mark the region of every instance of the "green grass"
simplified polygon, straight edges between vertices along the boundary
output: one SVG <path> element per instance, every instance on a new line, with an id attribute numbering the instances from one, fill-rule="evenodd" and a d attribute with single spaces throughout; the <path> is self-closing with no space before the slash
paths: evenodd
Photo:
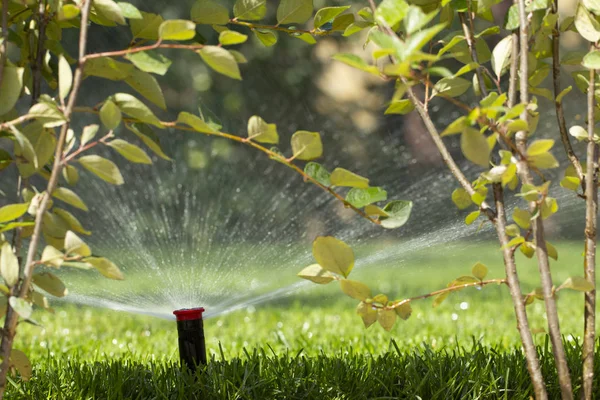
<path id="1" fill-rule="evenodd" d="M 525 363 L 517 347 L 519 342 L 510 299 L 505 287 L 486 287 L 483 291 L 466 290 L 453 294 L 439 308 L 431 309 L 431 300 L 414 302 L 412 317 L 407 321 L 399 321 L 390 334 L 376 325 L 366 330 L 353 310 L 357 302 L 340 294 L 339 288 L 333 284 L 312 288 L 276 302 L 252 307 L 204 321 L 210 366 L 194 380 L 179 372 L 175 322 L 143 316 L 61 304 L 54 315 L 37 311 L 33 316 L 43 327 L 22 324 L 15 346 L 29 354 L 35 366 L 34 377 L 29 383 L 13 379 L 8 398 L 44 399 L 131 398 L 147 399 L 232 398 L 248 399 L 269 398 L 327 398 L 336 399 L 399 398 L 528 398 L 530 390 Z M 472 264 L 480 260 L 488 265 L 491 277 L 503 277 L 503 268 L 495 245 L 479 245 L 477 253 L 472 246 L 459 245 L 421 252 L 405 257 L 401 265 L 388 265 L 356 271 L 353 275 L 398 298 L 409 297 L 442 287 L 455 277 L 469 273 Z M 579 378 L 578 344 L 582 329 L 582 294 L 564 291 L 559 298 L 559 310 L 574 378 Z M 580 275 L 582 259 L 578 244 L 560 243 L 560 262 L 552 264 L 557 285 L 570 275 Z M 557 394 L 545 334 L 539 333 L 534 336 L 543 356 L 549 389 Z M 526 292 L 537 286 L 535 262 L 519 257 L 520 269 Z M 537 302 L 528 309 L 532 328 L 541 331 L 545 326 L 542 302 Z"/>

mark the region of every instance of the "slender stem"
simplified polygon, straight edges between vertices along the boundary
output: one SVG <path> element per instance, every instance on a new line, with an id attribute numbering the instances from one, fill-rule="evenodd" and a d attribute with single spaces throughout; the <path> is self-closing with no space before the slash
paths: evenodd
<path id="1" fill-rule="evenodd" d="M 519 37 L 517 32 L 513 30 L 512 37 L 512 46 L 511 55 L 510 74 L 508 94 L 508 107 L 511 108 L 516 105 L 517 93 L 518 72 L 519 52 Z"/>
<path id="2" fill-rule="evenodd" d="M 591 70 L 588 92 L 588 126 L 587 165 L 585 179 L 586 213 L 585 242 L 585 256 L 584 271 L 585 277 L 595 288 L 585 293 L 584 308 L 584 339 L 582 351 L 583 363 L 583 384 L 582 399 L 591 400 L 593 392 L 594 364 L 595 338 L 596 286 L 595 272 L 596 260 L 597 216 L 598 209 L 597 162 L 598 146 L 594 141 L 594 110 L 595 106 L 594 91 L 596 70 Z"/>
<path id="3" fill-rule="evenodd" d="M 547 251 L 543 223 L 540 212 L 532 222 L 536 248 L 536 253 L 545 303 L 550 337 L 558 375 L 562 398 L 569 400 L 573 398 L 572 386 L 565 352 L 560 331 L 560 326 L 554 293 L 551 273 Z M 523 104 L 529 104 L 528 81 L 528 50 L 529 24 L 525 8 L 525 0 L 517 0 L 520 24 L 519 31 L 520 41 L 520 99 Z M 518 160 L 518 170 L 522 183 L 530 184 L 533 182 L 530 173 L 529 166 L 526 160 Z M 517 148 L 526 155 L 527 145 L 527 132 L 521 131 L 516 133 L 516 140 Z M 528 112 L 526 108 L 520 116 L 524 121 L 528 122 Z M 536 202 L 530 202 L 530 210 L 532 211 L 537 207 Z"/>
<path id="4" fill-rule="evenodd" d="M 467 24 L 466 18 L 470 20 L 470 13 L 460 12 L 458 14 L 465 37 L 471 56 L 472 60 L 478 65 L 475 71 L 482 96 L 486 97 L 488 93 L 483 76 L 476 49 L 476 43 L 474 38 L 473 33 Z"/>
<path id="5" fill-rule="evenodd" d="M 61 157 L 68 130 L 68 122 L 61 127 L 60 135 L 57 142 L 53 167 L 46 191 L 42 197 L 38 211 L 36 215 L 34 229 L 30 242 L 22 278 L 18 292 L 19 297 L 24 298 L 29 293 L 33 271 L 35 267 L 35 260 L 42 230 L 43 215 L 48 207 L 51 195 L 56 187 L 62 166 Z M 79 63 L 76 69 L 71 93 L 65 112 L 65 117 L 69 120 L 75 104 L 82 80 L 88 28 L 88 21 L 91 5 L 91 0 L 82 0 L 81 13 L 81 23 L 79 43 Z M 2 356 L 2 363 L 0 367 L 0 400 L 4 397 L 6 386 L 6 377 L 9 366 L 9 360 L 14 338 L 16 334 L 16 327 L 18 320 L 18 315 L 12 307 L 8 306 L 0 348 L 0 356 Z"/>
<path id="6" fill-rule="evenodd" d="M 582 167 L 578 157 L 575 153 L 570 140 L 566 125 L 566 122 L 564 114 L 563 102 L 556 100 L 561 91 L 561 84 L 560 80 L 561 76 L 560 53 L 560 42 L 559 44 L 560 34 L 558 19 L 553 30 L 552 39 L 553 52 L 552 50 L 553 68 L 552 74 L 553 80 L 554 102 L 556 114 L 561 140 L 566 153 L 569 160 L 575 169 L 577 176 L 583 184 L 584 179 Z M 554 0 L 552 7 L 554 12 L 557 12 L 558 8 L 558 0 Z"/>
<path id="7" fill-rule="evenodd" d="M 45 31 L 48 22 L 46 18 L 46 6 L 45 1 L 39 1 L 38 18 L 38 33 L 37 42 L 36 57 L 31 66 L 33 81 L 32 88 L 31 105 L 37 103 L 37 100 L 41 93 L 41 84 L 42 76 L 41 74 L 43 66 L 43 60 L 45 51 L 45 47 L 44 45 L 46 37 Z"/>
<path id="8" fill-rule="evenodd" d="M 425 110 L 423 105 L 409 85 L 408 86 L 407 93 L 411 101 L 414 105 L 421 118 L 424 123 L 429 134 L 437 148 L 443 160 L 451 172 L 460 184 L 467 192 L 471 196 L 476 193 L 471 184 L 456 163 L 445 145 L 427 111 Z M 492 220 L 495 218 L 495 213 L 485 201 L 480 206 L 483 212 Z M 406 84 L 406 80 L 402 81 Z"/>
<path id="9" fill-rule="evenodd" d="M 250 23 L 251 22 L 240 21 L 234 18 L 235 19 L 230 19 L 229 24 L 244 26 L 252 30 L 258 29 L 265 30 L 271 30 L 284 32 L 290 34 L 308 34 L 312 36 L 324 36 L 329 35 L 332 31 L 322 30 L 308 30 L 296 29 L 288 28 L 277 25 L 266 25 Z"/>
<path id="10" fill-rule="evenodd" d="M 431 297 L 450 292 L 458 291 L 470 287 L 482 287 L 486 286 L 490 284 L 506 284 L 508 280 L 504 279 L 491 279 L 489 280 L 484 280 L 476 282 L 472 282 L 444 288 L 442 289 L 425 294 L 402 300 L 389 306 L 381 307 L 373 306 L 376 308 L 393 309 L 401 306 L 404 304 L 417 300 L 425 299 Z"/>
<path id="11" fill-rule="evenodd" d="M 107 134 L 98 140 L 88 143 L 84 146 L 79 147 L 77 150 L 62 159 L 62 163 L 63 167 L 67 165 L 71 160 L 79 155 L 84 152 L 100 144 L 105 144 L 107 139 L 113 136 L 113 130 L 110 130 Z"/>
<path id="12" fill-rule="evenodd" d="M 498 238 L 502 249 L 505 267 L 505 271 L 507 282 L 512 299 L 517 323 L 517 329 L 520 335 L 523 348 L 526 358 L 527 366 L 534 390 L 536 400 L 544 400 L 548 398 L 544 381 L 540 366 L 539 360 L 528 321 L 524 299 L 523 297 L 514 257 L 514 251 L 508 247 L 509 240 L 506 234 L 506 216 L 503 189 L 501 185 L 496 183 L 493 188 L 497 216 L 496 221 L 496 229 Z"/>
<path id="13" fill-rule="evenodd" d="M 34 119 L 34 116 L 33 116 L 29 114 L 25 114 L 13 120 L 2 123 L 0 123 L 0 130 L 11 129 L 11 125 L 12 126 L 18 125 L 29 120 Z"/>
<path id="14" fill-rule="evenodd" d="M 7 59 L 8 30 L 8 0 L 2 0 L 2 13 L 1 17 L 2 41 L 0 45 L 0 88 L 2 85 L 3 75 L 4 69 Z"/>

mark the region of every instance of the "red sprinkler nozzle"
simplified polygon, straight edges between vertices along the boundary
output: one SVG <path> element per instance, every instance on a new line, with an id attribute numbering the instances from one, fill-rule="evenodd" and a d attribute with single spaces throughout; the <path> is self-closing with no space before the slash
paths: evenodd
<path id="1" fill-rule="evenodd" d="M 196 308 L 175 310 L 173 313 L 176 317 L 179 337 L 179 349 L 181 364 L 186 366 L 191 371 L 195 371 L 199 365 L 203 365 L 207 364 L 202 314 L 205 310 L 203 307 Z"/>

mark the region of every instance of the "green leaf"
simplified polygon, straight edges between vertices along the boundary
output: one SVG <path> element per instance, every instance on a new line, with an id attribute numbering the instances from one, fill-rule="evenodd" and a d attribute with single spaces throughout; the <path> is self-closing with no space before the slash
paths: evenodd
<path id="1" fill-rule="evenodd" d="M 142 122 L 147 123 L 163 129 L 163 126 L 158 119 L 146 105 L 132 95 L 125 93 L 118 93 L 113 96 L 115 102 L 122 112 Z"/>
<path id="2" fill-rule="evenodd" d="M 415 5 L 411 5 L 406 16 L 403 20 L 405 27 L 406 33 L 410 35 L 423 28 L 427 24 L 438 14 L 437 10 L 429 13 L 428 14 L 424 13 L 420 7 Z"/>
<path id="3" fill-rule="evenodd" d="M 434 308 L 438 306 L 449 296 L 450 292 L 443 292 L 435 297 L 433 302 L 432 305 Z"/>
<path id="4" fill-rule="evenodd" d="M 300 273 L 296 274 L 301 278 L 306 279 L 318 284 L 325 284 L 329 283 L 334 280 L 334 276 L 328 271 L 324 269 L 318 264 L 313 264 L 303 269 Z"/>
<path id="5" fill-rule="evenodd" d="M 472 268 L 472 272 L 473 276 L 480 280 L 482 280 L 486 277 L 488 272 L 488 268 L 483 264 L 479 262 L 477 262 Z"/>
<path id="6" fill-rule="evenodd" d="M 15 222 L 9 223 L 5 225 L 4 224 L 0 225 L 0 233 L 12 230 L 21 227 L 32 227 L 36 224 L 32 221 L 28 221 L 24 222 Z"/>
<path id="7" fill-rule="evenodd" d="M 371 22 L 363 21 L 355 21 L 347 26 L 343 34 L 344 37 L 347 37 L 359 32 L 367 28 L 371 28 L 375 25 Z"/>
<path id="8" fill-rule="evenodd" d="M 84 74 L 87 76 L 94 76 L 115 81 L 125 80 L 134 70 L 134 66 L 130 64 L 116 61 L 108 57 L 100 57 L 98 58 L 92 58 L 85 63 L 84 70 Z"/>
<path id="9" fill-rule="evenodd" d="M 330 236 L 320 236 L 315 239 L 312 250 L 314 258 L 321 267 L 331 272 L 347 277 L 354 267 L 354 254 L 350 246 L 342 241 Z"/>
<path id="10" fill-rule="evenodd" d="M 507 226 L 506 227 L 505 231 L 508 236 L 519 236 L 520 234 L 520 228 L 515 224 L 511 224 Z"/>
<path id="11" fill-rule="evenodd" d="M 377 310 L 373 308 L 373 307 L 370 303 L 366 303 L 362 300 L 357 307 L 356 312 L 362 319 L 365 326 L 367 328 L 377 321 L 377 317 L 378 315 Z"/>
<path id="12" fill-rule="evenodd" d="M 264 46 L 268 47 L 272 46 L 277 43 L 277 36 L 274 32 L 267 30 L 263 30 L 263 31 L 255 29 L 254 28 L 253 32 L 255 35 Z"/>
<path id="13" fill-rule="evenodd" d="M 523 229 L 529 229 L 531 225 L 531 215 L 529 211 L 520 209 L 521 208 L 516 207 L 513 212 L 513 219 L 516 224 Z"/>
<path id="14" fill-rule="evenodd" d="M 240 52 L 235 50 L 229 50 L 232 55 L 233 55 L 235 59 L 238 64 L 244 64 L 248 62 L 248 61 L 244 55 Z"/>
<path id="15" fill-rule="evenodd" d="M 478 165 L 485 167 L 489 166 L 490 149 L 485 136 L 477 129 L 468 127 L 470 128 L 465 129 L 461 136 L 461 149 L 465 157 L 470 161 Z"/>
<path id="16" fill-rule="evenodd" d="M 394 309 L 379 309 L 377 312 L 378 317 L 377 319 L 379 323 L 385 330 L 389 332 L 393 327 L 396 321 L 397 315 Z"/>
<path id="17" fill-rule="evenodd" d="M 248 36 L 235 31 L 225 30 L 220 33 L 219 38 L 219 43 L 222 45 L 233 45 L 240 44 L 246 42 Z"/>
<path id="18" fill-rule="evenodd" d="M 547 152 L 553 147 L 554 143 L 554 139 L 544 139 L 540 140 L 536 140 L 532 142 L 529 146 L 527 150 L 527 156 L 534 156 L 542 154 Z"/>
<path id="19" fill-rule="evenodd" d="M 104 102 L 99 114 L 101 122 L 107 129 L 111 130 L 115 129 L 120 125 L 122 118 L 121 111 L 117 105 L 111 100 L 108 100 Z"/>
<path id="20" fill-rule="evenodd" d="M 577 139 L 579 141 L 587 140 L 588 138 L 588 133 L 585 128 L 575 125 L 577 126 L 572 126 L 569 130 L 570 135 Z"/>
<path id="21" fill-rule="evenodd" d="M 465 209 L 469 207 L 473 204 L 471 197 L 465 189 L 461 188 L 458 188 L 453 191 L 452 196 L 452 200 L 459 210 Z"/>
<path id="22" fill-rule="evenodd" d="M 235 79 L 241 80 L 241 77 L 238 65 L 232 54 L 228 51 L 220 47 L 214 46 L 206 46 L 198 51 L 198 52 L 206 64 L 208 64 L 211 68 L 217 72 L 232 78 Z"/>
<path id="23" fill-rule="evenodd" d="M 100 16 L 107 20 L 115 22 L 121 25 L 125 25 L 126 23 L 121 9 L 115 1 L 111 0 L 93 0 L 93 4 L 94 8 L 98 14 Z"/>
<path id="24" fill-rule="evenodd" d="M 557 288 L 557 290 L 566 289 L 570 289 L 583 292 L 591 291 L 595 288 L 594 284 L 583 277 L 575 276 L 574 277 L 570 277 L 566 279 L 564 283 Z"/>
<path id="25" fill-rule="evenodd" d="M 469 213 L 465 219 L 465 223 L 466 225 L 470 225 L 480 216 L 481 212 L 478 210 L 470 213 Z"/>
<path id="26" fill-rule="evenodd" d="M 196 25 L 194 22 L 187 20 L 178 19 L 174 20 L 168 20 L 163 22 L 159 27 L 159 39 L 164 40 L 183 41 L 193 39 L 196 34 Z"/>
<path id="27" fill-rule="evenodd" d="M 66 203 L 71 205 L 84 211 L 88 211 L 88 208 L 78 195 L 70 189 L 63 187 L 59 187 L 52 192 L 52 196 Z"/>
<path id="28" fill-rule="evenodd" d="M 67 97 L 71 89 L 73 77 L 72 71 L 70 66 L 68 62 L 64 56 L 60 54 L 58 61 L 59 88 L 59 97 L 63 100 Z"/>
<path id="29" fill-rule="evenodd" d="M 130 161 L 135 163 L 146 164 L 153 164 L 151 159 L 144 150 L 139 147 L 124 140 L 120 139 L 114 139 L 106 144 L 114 149 L 125 158 Z"/>
<path id="30" fill-rule="evenodd" d="M 321 165 L 315 162 L 310 162 L 305 165 L 304 171 L 307 175 L 311 177 L 324 186 L 327 187 L 331 186 L 331 179 L 330 181 L 331 174 Z"/>
<path id="31" fill-rule="evenodd" d="M 385 111 L 384 114 L 388 115 L 389 114 L 397 114 L 404 115 L 409 113 L 413 111 L 415 107 L 411 100 L 407 99 L 393 101 Z"/>
<path id="32" fill-rule="evenodd" d="M 581 64 L 586 68 L 591 69 L 599 69 L 600 67 L 600 51 L 596 50 L 594 50 L 585 55 L 583 59 Z"/>
<path id="33" fill-rule="evenodd" d="M 49 272 L 35 273 L 32 278 L 33 279 L 33 283 L 43 290 L 52 295 L 58 297 L 63 297 L 67 295 L 68 291 L 63 282 L 55 275 Z"/>
<path id="34" fill-rule="evenodd" d="M 546 241 L 546 247 L 548 256 L 554 259 L 554 260 L 558 260 L 558 253 L 556 248 L 550 243 Z"/>
<path id="35" fill-rule="evenodd" d="M 541 211 L 542 219 L 546 219 L 557 212 L 559 207 L 556 199 L 551 197 L 546 197 L 541 205 Z"/>
<path id="36" fill-rule="evenodd" d="M 49 128 L 60 126 L 66 124 L 66 118 L 62 112 L 58 108 L 55 103 L 45 102 L 39 102 L 30 108 L 28 114 L 38 120 L 44 127 Z"/>
<path id="37" fill-rule="evenodd" d="M 574 23 L 580 35 L 590 42 L 596 42 L 600 40 L 600 24 L 588 10 L 584 6 L 582 3 L 578 3 L 576 11 Z"/>
<path id="38" fill-rule="evenodd" d="M 20 317 L 27 319 L 31 316 L 32 312 L 32 308 L 31 304 L 22 298 L 18 298 L 12 295 L 9 299 L 9 304 Z M 16 352 L 13 348 L 12 352 Z M 11 352 L 11 358 L 13 354 Z"/>
<path id="39" fill-rule="evenodd" d="M 269 124 L 263 120 L 260 116 L 255 116 L 251 117 L 248 121 L 247 129 L 249 138 L 257 142 L 275 144 L 279 143 L 279 138 L 276 125 L 274 124 Z"/>
<path id="40" fill-rule="evenodd" d="M 449 77 L 440 79 L 434 86 L 434 94 L 442 94 L 451 97 L 457 97 L 463 94 L 470 88 L 472 83 L 465 79 L 458 77 Z"/>
<path id="41" fill-rule="evenodd" d="M 340 6 L 336 7 L 326 7 L 321 9 L 316 12 L 314 19 L 314 28 L 317 29 L 327 23 L 332 21 L 339 15 L 350 8 L 350 6 Z"/>
<path id="42" fill-rule="evenodd" d="M 360 188 L 365 189 L 369 187 L 369 179 L 363 177 L 343 168 L 336 168 L 331 175 L 331 184 L 335 186 L 350 187 Z"/>
<path id="43" fill-rule="evenodd" d="M 142 19 L 136 19 L 130 20 L 130 24 L 133 38 L 153 40 L 158 40 L 159 36 L 159 29 L 160 25 L 165 21 L 161 16 L 156 14 L 148 13 L 141 11 Z"/>
<path id="44" fill-rule="evenodd" d="M 383 209 L 387 216 L 380 216 L 381 226 L 388 229 L 393 229 L 398 228 L 404 225 L 408 220 L 410 216 L 412 210 L 413 204 L 411 201 L 399 200 L 394 200 L 387 204 Z"/>
<path id="45" fill-rule="evenodd" d="M 302 24 L 306 22 L 312 16 L 313 8 L 313 0 L 281 0 L 281 1 L 277 9 L 277 20 L 278 24 L 291 24 L 295 23 Z"/>
<path id="46" fill-rule="evenodd" d="M 118 6 L 121 8 L 122 14 L 125 18 L 134 19 L 143 19 L 143 17 L 140 11 L 134 6 L 130 3 L 124 2 L 117 2 Z"/>
<path id="47" fill-rule="evenodd" d="M 88 245 L 73 232 L 69 230 L 66 233 L 64 246 L 66 254 L 74 254 L 82 256 L 87 257 L 91 255 L 91 251 Z"/>
<path id="48" fill-rule="evenodd" d="M 454 287 L 461 286 L 466 284 L 477 283 L 479 282 L 479 279 L 473 276 L 462 276 L 448 283 L 447 287 Z M 462 290 L 462 288 L 457 288 L 456 291 L 458 291 Z"/>
<path id="49" fill-rule="evenodd" d="M 19 278 L 19 265 L 17 257 L 14 253 L 9 243 L 5 241 L 2 245 L 0 253 L 0 272 L 7 286 L 12 287 L 18 282 Z"/>
<path id="50" fill-rule="evenodd" d="M 355 299 L 363 301 L 371 296 L 371 292 L 368 286 L 363 283 L 356 281 L 346 279 L 342 279 L 340 283 L 342 291 L 347 295 Z"/>
<path id="51" fill-rule="evenodd" d="M 369 65 L 360 57 L 354 54 L 342 53 L 338 53 L 333 56 L 333 59 L 344 63 L 354 68 L 368 72 L 379 76 L 379 71 L 376 66 Z"/>
<path id="52" fill-rule="evenodd" d="M 29 203 L 23 203 L 21 204 L 11 204 L 1 207 L 0 208 L 0 223 L 3 223 L 14 220 L 20 217 L 26 213 L 29 207 Z"/>
<path id="53" fill-rule="evenodd" d="M 382 25 L 390 27 L 394 26 L 405 18 L 409 10 L 409 6 L 405 0 L 383 0 L 379 5 L 376 10 L 374 17 L 377 22 Z"/>
<path id="54" fill-rule="evenodd" d="M 505 246 L 507 248 L 511 248 L 521 244 L 525 242 L 525 238 L 521 236 L 516 236 L 508 242 Z"/>
<path id="55" fill-rule="evenodd" d="M 239 20 L 252 21 L 259 20 L 265 17 L 267 10 L 266 4 L 266 0 L 237 0 L 233 8 L 233 12 L 235 17 Z"/>
<path id="56" fill-rule="evenodd" d="M 59 208 L 55 207 L 52 212 L 58 216 L 67 223 L 71 230 L 80 233 L 87 235 L 91 235 L 91 231 L 85 230 L 79 221 L 74 215 L 67 211 Z"/>
<path id="57" fill-rule="evenodd" d="M 83 167 L 97 176 L 101 179 L 111 184 L 120 185 L 124 183 L 123 178 L 117 166 L 111 161 L 96 155 L 90 155 L 86 156 L 81 156 L 78 160 Z"/>
<path id="58" fill-rule="evenodd" d="M 134 123 L 132 124 L 127 124 L 126 127 L 132 132 L 147 146 L 157 155 L 162 158 L 169 161 L 171 160 L 163 151 L 160 146 L 159 140 L 156 135 L 149 126 L 145 124 Z"/>
<path id="59" fill-rule="evenodd" d="M 90 264 L 100 272 L 101 274 L 110 279 L 123 280 L 124 276 L 118 267 L 108 259 L 101 257 L 88 257 L 84 259 L 85 262 Z"/>
<path id="60" fill-rule="evenodd" d="M 199 117 L 187 112 L 180 112 L 177 119 L 177 122 L 182 123 L 188 125 L 198 132 L 211 134 L 217 132 L 209 124 Z"/>
<path id="61" fill-rule="evenodd" d="M 150 50 L 152 51 L 146 51 L 127 54 L 125 57 L 135 65 L 139 70 L 150 73 L 154 73 L 160 75 L 164 75 L 168 70 L 172 62 L 160 53 Z"/>
<path id="62" fill-rule="evenodd" d="M 62 264 L 64 260 L 64 254 L 60 251 L 48 244 L 44 249 L 40 260 L 43 264 L 59 268 Z"/>
<path id="63" fill-rule="evenodd" d="M 556 103 L 561 104 L 564 97 L 572 90 L 572 86 L 568 86 L 560 92 L 556 99 L 555 98 Z"/>
<path id="64" fill-rule="evenodd" d="M 512 44 L 513 37 L 510 35 L 503 38 L 494 48 L 492 52 L 492 57 L 491 61 L 492 65 L 492 69 L 498 79 L 499 79 L 503 73 L 508 67 L 510 64 L 513 42 Z"/>
<path id="65" fill-rule="evenodd" d="M 217 2 L 209 0 L 197 0 L 191 8 L 191 19 L 195 22 L 200 24 L 221 25 L 226 25 L 229 21 L 229 12 L 227 8 Z"/>
<path id="66" fill-rule="evenodd" d="M 62 21 L 65 21 L 78 17 L 80 13 L 80 10 L 76 5 L 72 4 L 64 4 L 58 14 L 58 19 Z"/>
<path id="67" fill-rule="evenodd" d="M 398 306 L 394 307 L 394 309 L 396 313 L 401 319 L 406 320 L 411 316 L 412 312 L 412 308 L 410 304 L 410 301 L 405 301 L 405 302 Z"/>
<path id="68" fill-rule="evenodd" d="M 345 200 L 352 205 L 357 208 L 362 208 L 370 204 L 380 201 L 385 201 L 387 198 L 387 192 L 383 188 L 379 187 L 370 187 L 366 188 L 352 188 L 346 196 Z"/>
<path id="69" fill-rule="evenodd" d="M 4 170 L 6 168 L 10 165 L 12 164 L 13 160 L 10 153 L 2 149 L 0 149 L 0 171 Z"/>
<path id="70" fill-rule="evenodd" d="M 341 31 L 344 32 L 349 26 L 355 22 L 355 18 L 353 14 L 349 13 L 350 14 L 343 14 L 336 17 L 332 23 L 331 30 L 333 32 Z"/>
<path id="71" fill-rule="evenodd" d="M 135 69 L 125 80 L 125 82 L 148 100 L 164 110 L 166 109 L 166 105 L 162 90 L 156 79 L 148 73 Z"/>
<path id="72" fill-rule="evenodd" d="M 316 158 L 321 157 L 323 150 L 320 134 L 316 132 L 305 131 L 301 130 L 294 133 L 291 139 L 291 146 L 294 157 L 300 160 L 312 160 Z"/>
<path id="73" fill-rule="evenodd" d="M 94 138 L 98 131 L 99 127 L 98 125 L 94 124 L 86 126 L 83 130 L 80 141 L 81 142 L 81 146 L 84 146 Z"/>
<path id="74" fill-rule="evenodd" d="M 547 169 L 556 168 L 560 165 L 558 161 L 551 153 L 548 152 L 534 156 L 528 157 L 529 164 L 533 166 L 540 169 Z"/>

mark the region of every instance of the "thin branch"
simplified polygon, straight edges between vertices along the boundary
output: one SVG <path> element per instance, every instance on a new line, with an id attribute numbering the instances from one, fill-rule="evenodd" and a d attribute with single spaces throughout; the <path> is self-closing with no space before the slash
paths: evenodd
<path id="1" fill-rule="evenodd" d="M 402 301 L 392 304 L 391 306 L 381 307 L 379 308 L 389 309 L 393 309 L 401 306 L 412 301 L 424 299 L 446 293 L 450 292 L 459 291 L 465 288 L 474 287 L 483 287 L 492 284 L 507 284 L 507 279 L 491 279 L 489 280 L 485 280 L 474 282 L 448 287 L 435 291 L 422 295 L 416 296 L 411 298 L 403 299 Z"/>
<path id="2" fill-rule="evenodd" d="M 562 143 L 568 158 L 575 170 L 578 177 L 583 186 L 584 179 L 582 167 L 579 159 L 575 153 L 570 140 L 566 125 L 562 100 L 558 102 L 557 98 L 561 91 L 560 78 L 561 78 L 560 51 L 560 42 L 559 44 L 560 34 L 559 22 L 558 19 L 552 33 L 552 43 L 553 49 L 552 53 L 553 63 L 553 67 L 552 74 L 553 78 L 554 102 L 557 119 Z M 558 0 L 554 0 L 552 8 L 555 13 L 558 9 Z"/>
<path id="3" fill-rule="evenodd" d="M 249 23 L 251 22 L 240 21 L 235 18 L 229 20 L 229 24 L 237 25 L 246 27 L 252 30 L 271 30 L 278 31 L 294 35 L 295 34 L 308 34 L 312 36 L 326 36 L 331 34 L 331 31 L 314 29 L 312 30 L 306 30 L 293 28 L 282 27 L 278 25 L 268 25 Z"/>
<path id="4" fill-rule="evenodd" d="M 508 94 L 508 107 L 511 108 L 516 105 L 517 93 L 518 70 L 519 54 L 519 38 L 518 33 L 515 31 L 511 34 L 512 38 L 511 63 L 510 64 L 510 74 Z"/>
<path id="5" fill-rule="evenodd" d="M 57 185 L 60 172 L 62 168 L 61 157 L 68 130 L 68 122 L 61 127 L 60 134 L 57 142 L 53 167 L 46 191 L 42 198 L 36 215 L 34 228 L 29 247 L 22 279 L 20 283 L 18 296 L 24 299 L 29 292 L 39 243 L 42 229 L 42 222 L 45 211 L 48 207 L 51 195 Z M 81 22 L 79 42 L 79 63 L 76 69 L 71 93 L 65 112 L 65 116 L 69 121 L 81 84 L 82 80 L 88 28 L 88 22 L 91 5 L 91 0 L 83 0 L 81 7 Z M 6 377 L 9 367 L 9 356 L 11 352 L 19 315 L 9 305 L 5 319 L 4 332 L 0 348 L 0 354 L 3 359 L 0 368 L 0 399 L 3 398 L 6 387 Z"/>
<path id="6" fill-rule="evenodd" d="M 38 30 L 36 54 L 35 59 L 31 64 L 32 76 L 33 80 L 32 87 L 31 105 L 35 104 L 41 93 L 42 72 L 45 50 L 45 43 L 46 35 L 45 33 L 48 22 L 46 15 L 46 2 L 40 0 L 37 18 L 38 22 Z"/>
<path id="7" fill-rule="evenodd" d="M 415 107 L 427 129 L 443 160 L 451 172 L 465 190 L 471 196 L 476 193 L 471 184 L 462 172 L 454 160 L 452 156 L 443 142 L 433 122 L 420 100 L 415 94 L 411 87 L 408 85 L 407 93 L 411 101 L 415 106 Z M 480 206 L 482 211 L 487 215 L 489 219 L 493 221 L 495 217 L 495 213 L 485 201 Z M 407 84 L 406 80 L 403 77 L 403 82 Z"/>
<path id="8" fill-rule="evenodd" d="M 22 115 L 17 118 L 13 120 L 4 122 L 5 123 L 0 123 L 0 131 L 3 130 L 11 129 L 11 126 L 14 126 L 35 118 L 35 117 L 29 114 L 24 114 L 26 115 Z"/>
<path id="9" fill-rule="evenodd" d="M 598 146 L 594 140 L 594 113 L 595 103 L 594 92 L 596 71 L 591 69 L 587 98 L 588 116 L 587 170 L 585 176 L 586 214 L 585 241 L 585 253 L 584 274 L 586 279 L 593 285 L 594 289 L 585 293 L 584 304 L 584 340 L 582 348 L 583 366 L 583 386 L 582 399 L 591 400 L 593 394 L 595 341 L 596 285 L 596 276 L 595 272 L 596 264 L 597 215 L 598 209 L 597 162 Z"/>
<path id="10" fill-rule="evenodd" d="M 509 240 L 506 234 L 506 216 L 503 189 L 501 184 L 495 183 L 493 189 L 497 216 L 495 225 L 498 237 L 503 253 L 507 283 L 513 302 L 517 326 L 521 339 L 522 344 L 526 357 L 527 366 L 534 390 L 536 400 L 544 400 L 548 398 L 544 381 L 540 366 L 539 360 L 528 321 L 524 299 L 523 297 L 514 257 L 514 250 L 508 247 Z"/>
<path id="11" fill-rule="evenodd" d="M 85 146 L 81 146 L 75 151 L 62 159 L 61 163 L 62 163 L 63 167 L 67 165 L 69 162 L 82 153 L 100 144 L 106 144 L 106 140 L 114 136 L 113 134 L 113 130 L 110 130 L 106 135 L 96 141 L 91 142 L 86 144 Z"/>
<path id="12" fill-rule="evenodd" d="M 467 24 L 466 18 L 470 20 L 470 16 L 464 16 L 469 13 L 462 12 L 458 13 L 465 38 L 471 55 L 472 60 L 478 65 L 475 71 L 482 95 L 486 97 L 488 93 L 484 80 L 477 54 L 475 42 L 472 31 Z"/>
<path id="13" fill-rule="evenodd" d="M 536 248 L 536 253 L 545 303 L 548 323 L 548 328 L 560 385 L 562 398 L 568 400 L 573 399 L 571 380 L 561 335 L 558 314 L 553 289 L 553 284 L 547 251 L 543 223 L 540 212 L 532 222 Z M 529 23 L 525 7 L 525 0 L 517 0 L 520 24 L 519 28 L 520 60 L 520 99 L 523 104 L 529 104 L 528 81 L 528 62 L 527 58 L 528 52 Z M 518 171 L 522 183 L 533 184 L 528 164 L 526 160 L 518 160 Z M 517 147 L 522 153 L 526 154 L 527 147 L 527 132 L 519 131 L 515 135 Z M 525 109 L 520 117 L 528 123 L 529 117 L 527 109 Z M 535 210 L 537 203 L 531 201 L 530 206 L 531 211 Z"/>

